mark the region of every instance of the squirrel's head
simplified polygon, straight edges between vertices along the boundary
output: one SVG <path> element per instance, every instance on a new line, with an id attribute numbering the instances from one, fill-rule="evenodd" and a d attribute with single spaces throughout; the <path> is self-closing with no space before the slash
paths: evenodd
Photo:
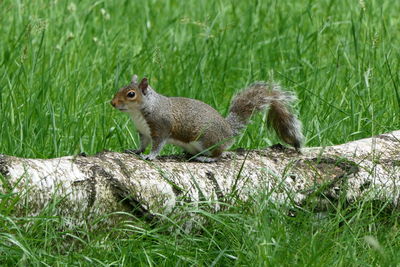
<path id="1" fill-rule="evenodd" d="M 149 92 L 150 90 L 148 83 L 148 79 L 144 77 L 138 85 L 137 80 L 137 75 L 134 75 L 130 84 L 121 88 L 115 95 L 110 104 L 117 109 L 123 112 L 127 112 L 136 110 L 140 109 L 143 99 Z"/>

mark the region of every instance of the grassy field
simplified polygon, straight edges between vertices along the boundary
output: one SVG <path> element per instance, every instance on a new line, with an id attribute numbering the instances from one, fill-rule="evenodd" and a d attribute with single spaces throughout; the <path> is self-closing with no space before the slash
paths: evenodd
<path id="1" fill-rule="evenodd" d="M 109 102 L 117 89 L 128 82 L 134 73 L 150 78 L 150 84 L 163 95 L 194 97 L 210 104 L 226 115 L 231 95 L 255 80 L 272 80 L 297 93 L 300 100 L 296 108 L 303 123 L 308 146 L 320 146 L 343 143 L 400 128 L 399 58 L 400 54 L 400 2 L 395 0 L 293 1 L 188 0 L 140 1 L 0 1 L 0 153 L 24 157 L 48 158 L 85 152 L 91 154 L 107 149 L 117 151 L 136 147 L 138 137 L 127 116 L 113 109 Z M 107 233 L 85 231 L 59 232 L 56 225 L 62 218 L 51 217 L 51 210 L 25 224 L 8 215 L 12 196 L 0 196 L 0 263 L 7 265 L 100 265 L 243 265 L 260 266 L 303 265 L 310 266 L 337 265 L 341 266 L 394 265 L 400 261 L 399 214 L 366 202 L 356 203 L 351 208 L 337 203 L 325 216 L 316 216 L 311 207 L 296 211 L 296 217 L 289 217 L 286 211 L 268 202 L 268 197 L 262 195 L 216 215 L 199 210 L 207 223 L 201 233 L 172 233 L 166 230 L 169 226 L 181 223 L 178 218 L 165 225 L 153 227 L 136 223 L 124 224 Z M 277 143 L 277 137 L 266 129 L 263 115 L 258 115 L 234 147 L 258 148 Z M 178 149 L 169 145 L 163 154 L 178 153 Z"/>

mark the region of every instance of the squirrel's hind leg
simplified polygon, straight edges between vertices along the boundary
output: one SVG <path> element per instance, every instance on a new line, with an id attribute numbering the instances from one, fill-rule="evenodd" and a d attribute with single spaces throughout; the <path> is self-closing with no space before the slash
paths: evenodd
<path id="1" fill-rule="evenodd" d="M 212 153 L 206 153 L 206 156 L 200 155 L 192 157 L 191 160 L 204 163 L 213 163 L 219 161 L 223 152 L 223 151 L 222 147 L 218 147 L 211 151 L 210 152 Z"/>

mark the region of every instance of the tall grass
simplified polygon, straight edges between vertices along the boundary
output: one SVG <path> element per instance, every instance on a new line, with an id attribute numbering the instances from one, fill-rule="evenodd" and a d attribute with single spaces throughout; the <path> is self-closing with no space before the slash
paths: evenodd
<path id="1" fill-rule="evenodd" d="M 18 1 L 4 0 L 0 5 L 0 153 L 24 157 L 54 157 L 85 152 L 92 154 L 106 149 L 120 151 L 137 146 L 137 135 L 127 116 L 111 108 L 109 102 L 117 88 L 127 83 L 133 74 L 149 77 L 151 85 L 162 94 L 195 98 L 210 104 L 223 114 L 227 112 L 230 98 L 236 91 L 257 80 L 277 81 L 289 90 L 296 91 L 300 100 L 297 107 L 307 138 L 307 146 L 321 146 L 341 143 L 393 130 L 400 129 L 399 44 L 400 1 L 335 1 L 331 0 L 311 1 L 245 1 L 235 0 L 197 1 L 157 0 L 139 1 Z M 245 203 L 218 214 L 203 214 L 208 223 L 200 234 L 170 233 L 162 226 L 136 228 L 125 224 L 110 233 L 94 233 L 86 231 L 66 233 L 57 231 L 57 224 L 62 218 L 47 216 L 19 219 L 8 216 L 9 206 L 2 204 L 0 211 L 0 260 L 6 264 L 72 264 L 129 265 L 135 264 L 200 265 L 294 265 L 385 265 L 399 261 L 399 246 L 396 214 L 382 214 L 367 202 L 353 208 L 339 208 L 320 218 L 306 209 L 297 211 L 297 216 L 289 217 L 287 212 L 269 203 L 267 198 L 260 197 L 249 203 Z M 266 129 L 263 116 L 259 115 L 236 143 L 235 147 L 260 148 L 277 142 L 277 137 Z M 14 196 L 2 196 L 2 203 L 13 203 Z M 177 148 L 169 147 L 163 153 L 177 153 Z M 62 240 L 66 237 L 72 240 L 67 246 Z M 20 222 L 28 219 L 28 225 Z"/>
<path id="2" fill-rule="evenodd" d="M 230 265 L 251 266 L 395 266 L 400 260 L 399 250 L 400 240 L 398 225 L 399 211 L 394 212 L 366 201 L 354 203 L 350 206 L 343 203 L 334 204 L 331 211 L 326 213 L 315 213 L 311 205 L 300 209 L 290 209 L 270 203 L 266 194 L 260 194 L 249 201 L 231 206 L 217 214 L 207 212 L 206 208 L 201 209 L 189 206 L 183 209 L 190 214 L 185 218 L 172 215 L 161 223 L 148 225 L 133 217 L 130 221 L 122 222 L 111 229 L 93 231 L 83 227 L 72 230 L 59 230 L 64 218 L 53 216 L 56 207 L 50 205 L 39 215 L 33 218 L 15 218 L 5 214 L 0 215 L 0 264 L 10 266 L 20 265 L 79 266 L 121 266 L 225 266 Z M 197 222 L 196 231 L 186 232 L 181 228 L 192 218 L 194 213 Z"/>
<path id="3" fill-rule="evenodd" d="M 309 146 L 336 144 L 399 128 L 399 37 L 397 9 L 400 5 L 397 1 L 251 1 L 127 1 L 123 2 L 89 1 L 37 1 L 33 2 L 3 1 L 1 10 L 1 59 L 0 94 L 1 152 L 18 156 L 51 157 L 71 154 L 83 151 L 91 154 L 105 149 L 120 150 L 135 146 L 137 137 L 127 117 L 111 108 L 109 101 L 117 88 L 127 83 L 133 73 L 150 77 L 152 85 L 163 94 L 196 98 L 208 103 L 226 115 L 230 98 L 236 91 L 256 80 L 273 80 L 298 93 L 300 100 L 298 107 Z M 277 142 L 276 137 L 265 129 L 262 116 L 258 116 L 236 145 L 248 148 L 261 147 Z"/>

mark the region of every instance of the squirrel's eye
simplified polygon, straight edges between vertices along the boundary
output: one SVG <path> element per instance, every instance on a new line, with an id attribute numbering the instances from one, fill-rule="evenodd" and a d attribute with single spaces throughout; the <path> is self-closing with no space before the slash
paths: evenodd
<path id="1" fill-rule="evenodd" d="M 134 98 L 135 96 L 135 92 L 133 91 L 131 91 L 127 93 L 127 97 L 130 98 Z"/>

